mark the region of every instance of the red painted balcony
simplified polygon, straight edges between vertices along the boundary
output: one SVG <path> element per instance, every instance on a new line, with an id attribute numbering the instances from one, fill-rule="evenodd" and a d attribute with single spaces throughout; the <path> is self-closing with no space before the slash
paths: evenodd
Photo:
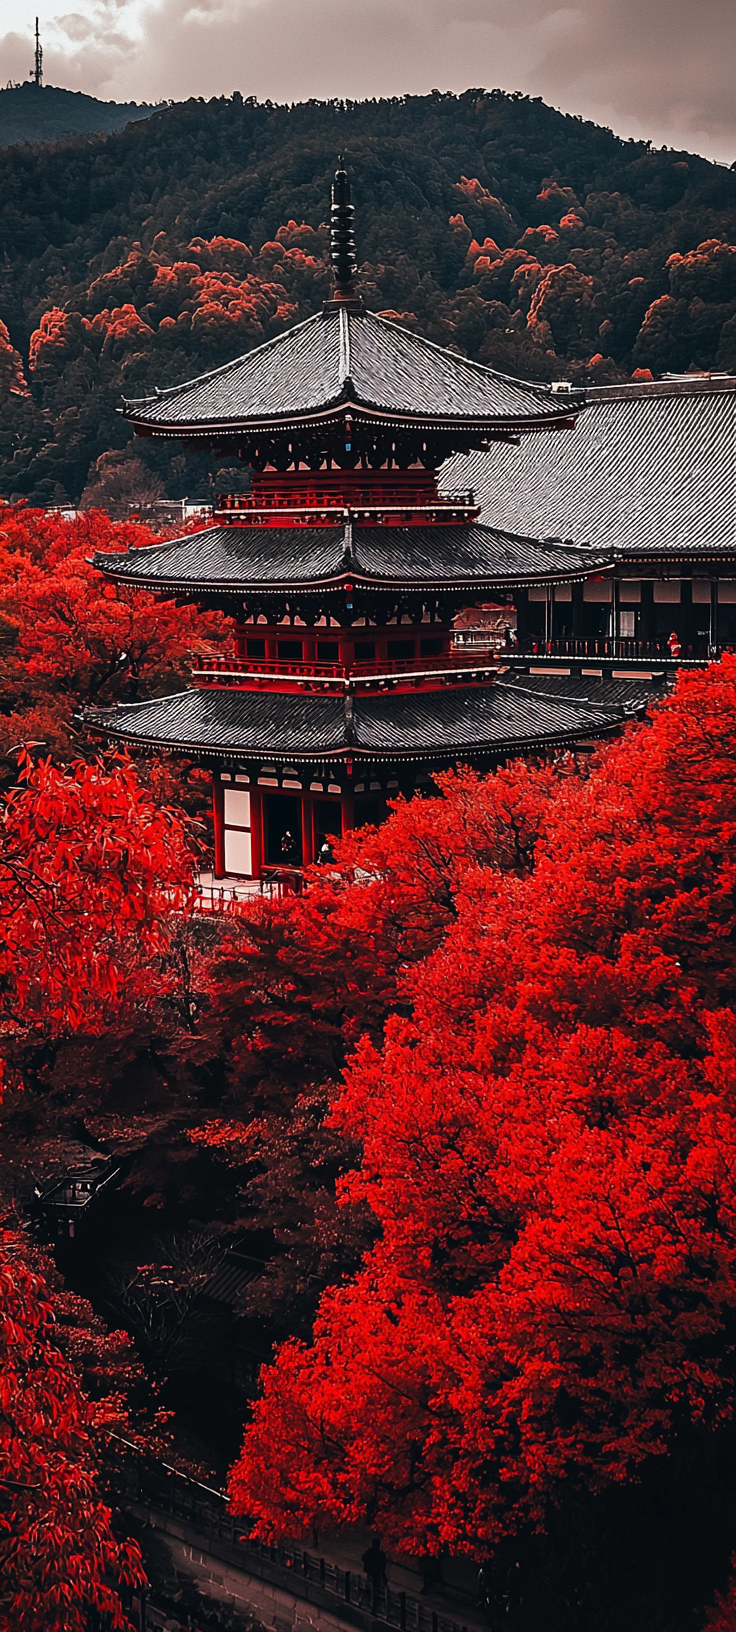
<path id="1" fill-rule="evenodd" d="M 388 690 L 436 689 L 453 684 L 492 682 L 498 671 L 498 658 L 490 651 L 477 651 L 472 654 L 453 652 L 447 655 L 347 665 L 314 661 L 288 661 L 265 658 L 243 658 L 220 655 L 201 654 L 197 665 L 191 672 L 199 686 L 252 690 L 337 693 Z"/>
<path id="2" fill-rule="evenodd" d="M 414 471 L 347 472 L 256 474 L 251 494 L 219 494 L 212 516 L 220 525 L 287 526 L 322 526 L 344 524 L 348 519 L 355 525 L 392 525 L 463 524 L 476 518 L 480 511 L 471 489 L 457 494 L 438 494 L 435 473 Z"/>

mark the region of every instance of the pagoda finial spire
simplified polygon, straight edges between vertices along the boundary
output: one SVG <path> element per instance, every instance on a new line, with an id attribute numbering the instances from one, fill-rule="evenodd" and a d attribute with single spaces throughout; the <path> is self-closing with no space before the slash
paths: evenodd
<path id="1" fill-rule="evenodd" d="M 350 183 L 343 156 L 338 155 L 338 166 L 332 187 L 330 256 L 336 285 L 333 302 L 355 302 L 358 298 L 352 282 L 357 268 L 354 228 L 354 207 L 351 201 Z"/>

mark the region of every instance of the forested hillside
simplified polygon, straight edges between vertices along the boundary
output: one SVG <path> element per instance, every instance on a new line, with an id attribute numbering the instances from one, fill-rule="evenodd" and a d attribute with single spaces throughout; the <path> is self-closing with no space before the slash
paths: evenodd
<path id="1" fill-rule="evenodd" d="M 27 143 L 50 142 L 76 134 L 96 134 L 121 130 L 130 121 L 147 118 L 153 110 L 153 105 L 130 103 L 104 102 L 94 97 L 50 85 L 38 86 L 31 80 L 21 84 L 9 85 L 0 91 L 0 147 Z"/>
<path id="2" fill-rule="evenodd" d="M 736 173 L 692 155 L 630 142 L 522 96 L 474 90 L 462 94 L 348 104 L 261 105 L 240 96 L 179 104 L 112 135 L 0 153 L 0 493 L 47 504 L 75 500 L 111 467 L 105 455 L 125 448 L 130 433 L 116 411 L 122 394 L 133 396 L 216 366 L 318 309 L 331 282 L 326 260 L 329 189 L 338 151 L 345 151 L 352 174 L 366 303 L 475 358 L 529 377 L 602 381 L 626 378 L 635 369 L 736 368 Z M 137 444 L 154 492 L 205 492 L 212 473 L 204 457 L 185 459 L 179 448 Z"/>

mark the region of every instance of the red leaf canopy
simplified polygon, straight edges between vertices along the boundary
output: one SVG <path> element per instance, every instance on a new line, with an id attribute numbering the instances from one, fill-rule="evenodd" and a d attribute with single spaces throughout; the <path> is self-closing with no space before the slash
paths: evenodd
<path id="1" fill-rule="evenodd" d="M 413 1013 L 390 1020 L 382 1048 L 364 1042 L 347 1075 L 334 1120 L 364 1143 L 363 1167 L 344 1183 L 344 1195 L 369 1201 L 382 1235 L 354 1279 L 324 1295 L 312 1347 L 287 1342 L 270 1369 L 230 1485 L 234 1502 L 264 1536 L 368 1518 L 389 1542 L 416 1551 L 451 1548 L 485 1556 L 500 1534 L 542 1511 L 565 1481 L 593 1488 L 630 1477 L 643 1459 L 664 1452 L 683 1419 L 713 1425 L 731 1411 L 736 1260 L 736 1022 L 732 1008 L 735 947 L 736 661 L 681 678 L 651 727 L 637 727 L 600 755 L 587 780 L 562 776 L 550 796 L 549 772 L 520 771 L 507 842 L 523 831 L 525 800 L 537 839 L 525 865 L 465 844 L 462 865 L 444 871 L 451 899 L 440 944 L 402 977 Z M 417 886 L 388 867 L 364 892 L 366 937 L 376 934 L 375 892 L 391 888 L 402 904 Z M 452 827 L 441 806 L 423 806 L 428 857 L 433 807 L 439 817 L 435 838 Z M 467 788 L 445 789 L 459 829 Z M 398 811 L 394 857 L 413 821 Z M 391 847 L 391 825 L 370 846 Z"/>

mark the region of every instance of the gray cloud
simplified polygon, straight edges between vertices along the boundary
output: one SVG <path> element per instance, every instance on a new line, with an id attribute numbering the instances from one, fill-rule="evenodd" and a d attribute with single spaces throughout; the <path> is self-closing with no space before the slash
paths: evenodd
<path id="1" fill-rule="evenodd" d="M 731 85 L 736 42 L 736 10 L 730 0 L 647 0 L 419 0 L 364 0 L 360 6 L 341 0 L 157 0 L 83 0 L 79 10 L 44 24 L 46 80 L 109 98 L 147 100 L 241 92 L 285 101 L 334 96 L 361 97 L 425 92 L 434 86 L 459 91 L 470 85 L 519 89 L 614 128 L 623 135 L 649 136 L 657 143 L 690 147 L 729 162 L 736 154 L 736 113 Z M 0 76 L 25 77 L 30 61 L 30 25 L 26 42 L 16 32 L 0 42 Z"/>

